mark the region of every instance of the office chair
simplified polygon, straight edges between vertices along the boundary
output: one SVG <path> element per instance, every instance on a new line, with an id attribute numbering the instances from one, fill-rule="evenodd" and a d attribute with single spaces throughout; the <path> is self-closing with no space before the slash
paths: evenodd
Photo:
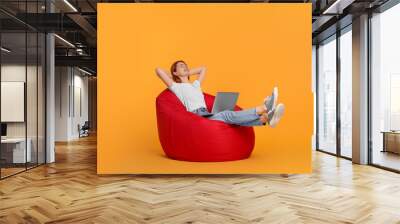
<path id="1" fill-rule="evenodd" d="M 85 123 L 80 127 L 79 123 L 78 126 L 79 134 L 79 138 L 84 137 L 85 137 L 89 136 L 89 132 L 90 128 L 89 121 L 85 121 Z"/>

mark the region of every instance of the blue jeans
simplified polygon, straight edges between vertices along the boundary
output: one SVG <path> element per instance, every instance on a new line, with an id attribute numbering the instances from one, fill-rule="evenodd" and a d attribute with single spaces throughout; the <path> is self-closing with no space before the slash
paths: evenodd
<path id="1" fill-rule="evenodd" d="M 211 120 L 215 120 L 222 121 L 226 123 L 231 124 L 242 126 L 259 126 L 266 125 L 260 121 L 260 115 L 257 114 L 255 108 L 248 109 L 237 111 L 224 111 L 214 114 L 209 113 L 206 108 L 199 108 L 192 112 L 199 115 L 200 116 L 206 117 Z"/>

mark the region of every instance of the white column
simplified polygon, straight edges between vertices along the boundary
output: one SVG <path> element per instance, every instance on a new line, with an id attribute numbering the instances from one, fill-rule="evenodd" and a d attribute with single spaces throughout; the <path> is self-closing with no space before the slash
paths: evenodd
<path id="1" fill-rule="evenodd" d="M 55 127 L 55 45 L 54 34 L 50 33 L 46 35 L 46 163 L 50 163 L 55 162 L 55 147 L 54 143 Z M 54 12 L 54 6 L 50 1 L 46 1 L 46 12 Z"/>
<path id="2" fill-rule="evenodd" d="M 51 163 L 55 161 L 55 147 L 54 143 L 55 125 L 55 69 L 54 71 L 55 65 L 55 55 L 54 50 L 55 52 L 54 34 L 47 34 L 46 39 L 46 50 L 47 48 L 46 57 L 47 62 L 46 73 L 46 102 L 47 100 L 46 117 L 46 163 Z"/>
<path id="3" fill-rule="evenodd" d="M 359 17 L 353 19 L 352 28 L 352 60 L 353 66 L 352 93 L 353 97 L 352 104 L 352 162 L 359 164 L 368 164 L 368 15 L 364 14 Z"/>

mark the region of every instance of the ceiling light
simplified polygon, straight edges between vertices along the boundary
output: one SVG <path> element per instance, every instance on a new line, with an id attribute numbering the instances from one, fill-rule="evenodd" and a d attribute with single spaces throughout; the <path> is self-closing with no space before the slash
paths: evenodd
<path id="1" fill-rule="evenodd" d="M 79 48 L 77 48 L 76 51 L 78 55 L 84 55 L 83 49 Z"/>
<path id="2" fill-rule="evenodd" d="M 12 51 L 4 47 L 1 47 L 1 49 L 0 47 L 1 51 L 3 51 L 7 53 L 10 53 Z"/>
<path id="3" fill-rule="evenodd" d="M 78 10 L 67 0 L 63 0 L 65 4 L 67 4 L 74 12 L 78 12 Z"/>
<path id="4" fill-rule="evenodd" d="M 60 36 L 56 34 L 53 35 L 58 38 L 58 39 L 62 41 L 66 44 L 73 48 L 75 48 L 75 45 L 65 39 Z"/>
<path id="5" fill-rule="evenodd" d="M 92 76 L 93 74 L 85 70 L 78 67 L 77 67 L 79 71 L 80 71 L 88 75 Z"/>
<path id="6" fill-rule="evenodd" d="M 356 0 L 337 0 L 326 9 L 324 11 L 322 14 L 340 14 L 344 12 L 342 11 Z"/>

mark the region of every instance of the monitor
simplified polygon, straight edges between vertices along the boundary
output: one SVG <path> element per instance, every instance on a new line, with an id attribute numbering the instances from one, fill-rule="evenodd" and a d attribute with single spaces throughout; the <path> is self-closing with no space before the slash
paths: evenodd
<path id="1" fill-rule="evenodd" d="M 5 123 L 1 123 L 1 136 L 7 136 L 7 124 Z"/>

